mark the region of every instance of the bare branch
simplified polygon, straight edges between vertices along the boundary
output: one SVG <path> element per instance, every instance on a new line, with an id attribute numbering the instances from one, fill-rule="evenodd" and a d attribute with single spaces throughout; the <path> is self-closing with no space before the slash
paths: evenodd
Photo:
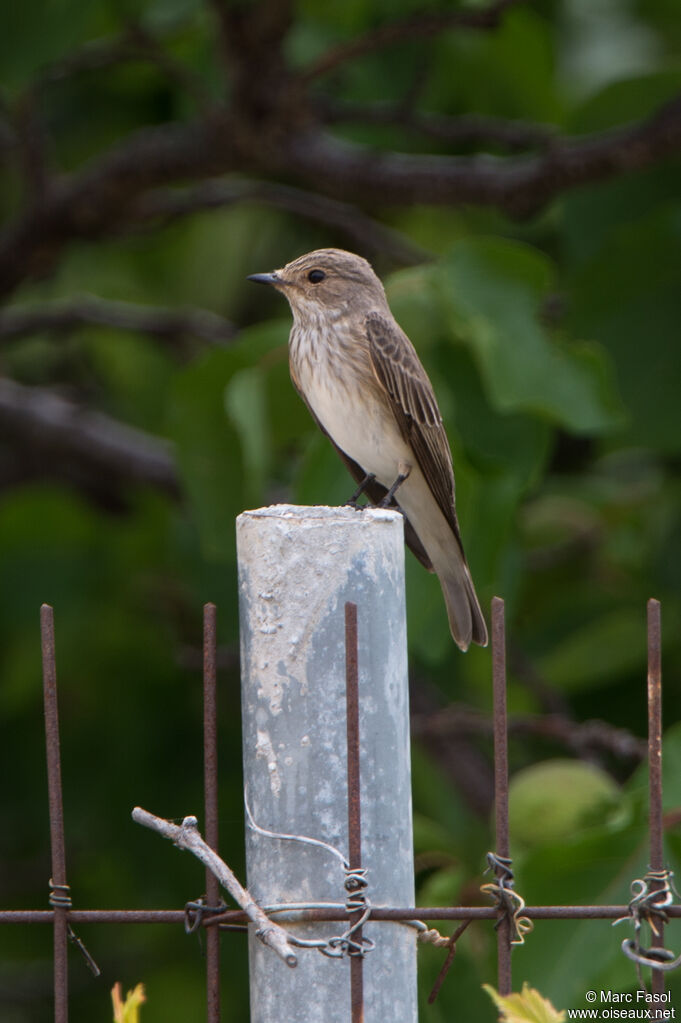
<path id="1" fill-rule="evenodd" d="M 5 436 L 35 459 L 39 455 L 51 472 L 57 472 L 60 464 L 66 463 L 71 473 L 77 466 L 110 484 L 112 477 L 129 483 L 149 485 L 174 495 L 180 490 L 169 443 L 97 412 L 86 409 L 48 389 L 25 386 L 7 378 L 0 378 L 0 428 Z"/>
<path id="2" fill-rule="evenodd" d="M 172 344 L 193 338 L 212 344 L 223 344 L 234 339 L 237 333 L 235 326 L 224 318 L 207 310 L 187 308 L 172 309 L 108 300 L 86 294 L 67 302 L 46 303 L 39 306 L 23 306 L 7 308 L 0 314 L 0 341 L 7 341 L 39 332 L 68 332 L 82 325 L 94 325 L 147 334 Z"/>
<path id="3" fill-rule="evenodd" d="M 434 728 L 425 734 L 424 749 L 455 787 L 461 800 L 477 816 L 488 821 L 494 798 L 494 776 L 488 753 L 482 749 L 475 733 L 439 732 Z M 440 714 L 444 712 L 441 695 L 425 676 L 416 677 L 412 674 L 410 678 L 410 703 L 413 734 L 419 737 L 421 726 L 431 721 L 438 721 Z"/>
<path id="4" fill-rule="evenodd" d="M 261 98 L 271 94 L 265 105 L 272 106 L 272 89 L 277 95 L 281 90 L 282 82 L 287 76 L 282 44 L 292 22 L 294 0 L 261 0 L 256 4 L 237 4 L 229 0 L 208 0 L 217 20 L 219 57 L 234 86 L 236 103 L 239 107 L 252 105 L 257 111 Z"/>
<path id="5" fill-rule="evenodd" d="M 47 133 L 44 128 L 35 90 L 28 90 L 23 94 L 10 114 L 13 125 L 22 174 L 28 199 L 37 203 L 41 202 L 46 190 L 49 176 L 49 165 Z"/>
<path id="6" fill-rule="evenodd" d="M 128 32 L 133 47 L 137 47 L 140 59 L 147 59 L 159 69 L 169 81 L 175 84 L 188 95 L 192 97 L 198 109 L 206 107 L 209 102 L 209 93 L 201 77 L 193 71 L 190 67 L 174 57 L 165 47 L 162 40 L 156 35 L 147 30 L 142 23 L 138 22 L 131 25 Z"/>
<path id="7" fill-rule="evenodd" d="M 644 759 L 646 752 L 646 742 L 625 730 L 599 720 L 575 721 L 564 715 L 556 714 L 541 715 L 523 715 L 509 719 L 509 734 L 538 738 L 560 744 L 579 755 L 594 751 L 607 752 L 620 758 L 638 761 Z M 468 707 L 452 705 L 433 713 L 414 717 L 411 722 L 415 733 L 421 737 L 475 735 L 492 735 L 493 725 L 490 717 Z"/>
<path id="8" fill-rule="evenodd" d="M 489 155 L 455 156 L 386 152 L 344 142 L 317 131 L 280 131 L 265 138 L 219 110 L 187 124 L 170 124 L 141 131 L 48 191 L 41 204 L 24 215 L 0 237 L 0 295 L 9 293 L 25 279 L 48 274 L 69 240 L 97 238 L 134 225 L 140 200 L 148 191 L 178 180 L 204 179 L 232 171 L 286 174 L 313 185 L 317 191 L 384 206 L 416 202 L 436 204 L 472 203 L 498 207 L 516 216 L 533 214 L 559 193 L 570 188 L 648 167 L 681 151 L 681 95 L 644 120 L 600 134 L 571 139 L 559 139 L 544 153 L 504 158 Z"/>
<path id="9" fill-rule="evenodd" d="M 147 60 L 157 65 L 169 79 L 177 83 L 200 103 L 205 103 L 206 93 L 202 80 L 188 66 L 177 60 L 166 50 L 164 44 L 173 40 L 186 26 L 187 22 L 183 19 L 152 33 L 139 21 L 133 21 L 117 36 L 88 41 L 69 54 L 47 66 L 33 85 L 33 91 L 42 90 L 54 84 L 78 75 L 97 72 L 131 61 Z"/>
<path id="10" fill-rule="evenodd" d="M 406 104 L 341 104 L 325 99 L 321 107 L 327 123 L 361 123 L 394 126 L 452 146 L 502 147 L 511 151 L 522 151 L 532 148 L 545 148 L 553 143 L 556 137 L 556 131 L 552 126 L 530 122 L 477 115 L 453 117 L 436 113 L 421 112 Z"/>
<path id="11" fill-rule="evenodd" d="M 133 135 L 84 168 L 52 187 L 41 204 L 31 209 L 0 237 L 0 294 L 8 293 L 27 277 L 37 277 L 49 272 L 65 243 L 73 239 L 94 239 L 111 232 L 128 218 L 130 209 L 139 195 L 149 189 L 180 178 L 206 177 L 231 169 L 235 156 L 229 130 L 217 114 L 185 124 L 171 124 L 145 129 Z"/>
<path id="12" fill-rule="evenodd" d="M 50 64 L 44 69 L 36 84 L 38 89 L 83 73 L 97 72 L 127 61 L 140 59 L 140 50 L 138 42 L 127 31 L 118 36 L 92 40 L 87 42 L 69 54 Z"/>
<path id="13" fill-rule="evenodd" d="M 153 830 L 172 841 L 178 848 L 190 851 L 209 869 L 237 903 L 256 927 L 256 935 L 262 943 L 271 948 L 291 968 L 297 966 L 298 958 L 293 946 L 289 942 L 289 935 L 285 929 L 268 918 L 247 890 L 240 883 L 229 867 L 204 840 L 198 830 L 196 817 L 190 816 L 185 817 L 180 827 L 139 807 L 135 807 L 132 812 L 132 818 L 135 822 Z"/>
<path id="14" fill-rule="evenodd" d="M 363 250 L 386 254 L 397 265 L 414 265 L 429 260 L 432 255 L 396 231 L 371 218 L 353 205 L 290 186 L 268 182 L 231 179 L 207 181 L 185 190 L 169 189 L 152 192 L 142 198 L 133 211 L 137 220 L 156 219 L 169 220 L 203 210 L 218 208 L 241 202 L 257 202 L 288 212 L 341 231 Z"/>
<path id="15" fill-rule="evenodd" d="M 644 168 L 681 151 L 681 96 L 677 96 L 648 118 L 607 132 L 571 139 L 557 139 L 547 152 L 534 155 L 500 158 L 488 155 L 458 156 L 412 154 L 380 151 L 338 140 L 327 134 L 311 133 L 293 139 L 286 153 L 286 168 L 317 187 L 340 196 L 361 194 L 363 200 L 386 204 L 400 204 L 426 201 L 431 204 L 468 203 L 496 206 L 513 215 L 525 216 L 537 211 L 556 195 L 567 189 Z"/>
<path id="16" fill-rule="evenodd" d="M 476 30 L 491 30 L 497 27 L 505 10 L 524 0 L 495 0 L 489 7 L 448 11 L 421 12 L 399 21 L 380 26 L 375 29 L 330 50 L 301 74 L 301 80 L 306 84 L 357 57 L 410 39 L 436 36 L 447 29 L 464 28 Z"/>

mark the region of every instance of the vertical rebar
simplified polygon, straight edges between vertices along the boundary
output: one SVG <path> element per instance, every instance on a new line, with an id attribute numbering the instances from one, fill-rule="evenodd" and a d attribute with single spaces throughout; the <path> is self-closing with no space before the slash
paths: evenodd
<path id="1" fill-rule="evenodd" d="M 494 752 L 495 770 L 495 810 L 496 854 L 503 859 L 510 856 L 509 840 L 508 793 L 508 743 L 506 685 L 505 607 L 503 599 L 494 597 L 491 604 L 492 634 Z M 498 990 L 501 995 L 509 994 L 512 988 L 510 930 L 510 921 L 505 914 L 500 916 L 497 929 L 498 973 Z"/>
<path id="2" fill-rule="evenodd" d="M 52 893 L 58 892 L 57 900 L 51 900 L 54 914 L 53 932 L 54 938 L 54 1023 L 68 1023 L 68 970 L 67 957 L 68 935 L 68 906 L 58 904 L 60 896 L 66 902 L 67 892 L 61 769 L 53 608 L 44 603 L 40 610 L 41 641 L 45 724 L 52 874 L 50 882 Z"/>
<path id="3" fill-rule="evenodd" d="M 217 853 L 218 849 L 218 791 L 217 768 L 217 670 L 216 605 L 207 602 L 204 606 L 203 629 L 203 700 L 205 836 L 207 842 Z M 209 926 L 206 930 L 206 986 L 208 1023 L 220 1023 L 220 985 L 219 952 L 220 932 L 217 926 Z M 206 869 L 206 900 L 209 907 L 218 905 L 220 897 L 218 880 L 212 872 Z"/>
<path id="4" fill-rule="evenodd" d="M 357 607 L 355 603 L 348 601 L 345 605 L 346 706 L 347 755 L 348 823 L 349 863 L 350 869 L 358 869 L 362 866 L 361 843 L 360 753 L 359 693 Z M 350 961 L 351 1011 L 351 1023 L 364 1023 L 363 977 L 363 957 L 355 954 Z M 355 931 L 355 939 L 361 944 L 362 928 Z M 353 914 L 353 922 L 358 918 L 360 914 Z"/>
<path id="5" fill-rule="evenodd" d="M 647 658 L 648 662 L 647 683 L 648 729 L 650 862 L 650 869 L 655 872 L 664 870 L 662 789 L 662 687 L 661 664 L 661 606 L 658 600 L 650 599 L 647 604 Z M 660 994 L 664 992 L 664 971 L 652 970 L 652 993 Z M 664 928 L 661 921 L 656 921 L 659 933 L 652 935 L 652 947 L 664 948 Z M 650 886 L 663 888 L 662 881 Z"/>

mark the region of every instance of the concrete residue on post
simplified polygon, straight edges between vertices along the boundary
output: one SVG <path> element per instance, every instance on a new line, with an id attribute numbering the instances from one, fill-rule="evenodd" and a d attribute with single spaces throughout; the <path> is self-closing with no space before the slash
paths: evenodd
<path id="1" fill-rule="evenodd" d="M 369 895 L 372 905 L 412 905 L 414 900 L 407 678 L 403 526 L 400 514 L 389 510 L 280 506 L 245 512 L 237 520 L 241 638 L 244 783 L 255 824 L 272 832 L 301 835 L 332 844 L 348 857 L 344 602 L 358 604 L 362 865 L 368 869 Z M 329 959 L 312 950 L 301 952 L 298 969 L 289 972 L 257 942 L 250 940 L 251 1022 L 266 1023 L 288 1019 L 345 1023 L 350 1017 L 349 961 Z M 246 831 L 248 887 L 261 905 L 295 902 L 345 903 L 344 875 L 337 858 L 321 848 Z M 364 960 L 365 1023 L 388 1019 L 416 1021 L 416 970 L 415 931 L 404 924 L 368 923 L 363 931 L 377 946 Z M 345 923 L 290 924 L 297 936 L 326 938 L 342 933 Z"/>

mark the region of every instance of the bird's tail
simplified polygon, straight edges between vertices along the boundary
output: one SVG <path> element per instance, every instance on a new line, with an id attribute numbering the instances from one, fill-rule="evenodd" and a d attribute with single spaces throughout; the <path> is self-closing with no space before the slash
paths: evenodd
<path id="1" fill-rule="evenodd" d="M 464 652 L 472 642 L 485 647 L 489 641 L 486 623 L 478 600 L 468 566 L 462 553 L 457 549 L 456 558 L 450 558 L 446 567 L 441 571 L 439 566 L 435 566 L 441 585 L 446 605 L 450 629 L 453 639 Z"/>

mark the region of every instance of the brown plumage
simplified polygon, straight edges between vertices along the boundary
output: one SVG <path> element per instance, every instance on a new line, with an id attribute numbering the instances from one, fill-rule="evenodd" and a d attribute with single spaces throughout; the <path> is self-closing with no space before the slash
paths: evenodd
<path id="1" fill-rule="evenodd" d="M 369 473 L 375 477 L 364 488 L 374 505 L 387 499 L 391 506 L 398 506 L 405 515 L 405 540 L 424 566 L 437 573 L 443 591 L 453 638 L 464 651 L 471 642 L 487 645 L 487 631 L 464 554 L 455 508 L 455 492 L 451 453 L 432 385 L 410 340 L 394 320 L 381 283 L 366 260 L 344 250 L 324 249 L 306 254 L 273 273 L 253 275 L 250 279 L 273 286 L 288 298 L 294 320 L 289 341 L 290 377 L 322 430 L 328 435 L 355 479 L 361 483 Z M 398 490 L 388 493 L 399 479 Z"/>

